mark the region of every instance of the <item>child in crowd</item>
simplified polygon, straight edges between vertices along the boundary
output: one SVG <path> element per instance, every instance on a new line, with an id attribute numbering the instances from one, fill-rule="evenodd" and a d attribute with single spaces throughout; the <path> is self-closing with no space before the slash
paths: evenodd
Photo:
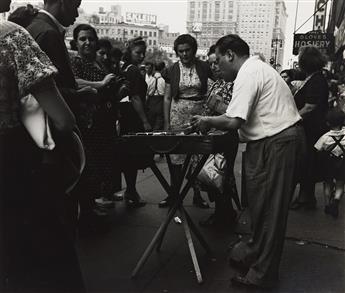
<path id="1" fill-rule="evenodd" d="M 331 215 L 336 219 L 338 216 L 338 210 L 339 202 L 344 192 L 345 174 L 345 128 L 343 127 L 345 119 L 345 113 L 336 108 L 333 108 L 327 113 L 326 120 L 331 130 L 320 137 L 314 146 L 317 150 L 325 152 L 325 169 L 326 173 L 324 185 L 324 193 L 326 198 L 329 198 L 329 204 L 325 206 L 325 213 Z M 333 194 L 334 187 L 335 185 L 335 191 Z"/>

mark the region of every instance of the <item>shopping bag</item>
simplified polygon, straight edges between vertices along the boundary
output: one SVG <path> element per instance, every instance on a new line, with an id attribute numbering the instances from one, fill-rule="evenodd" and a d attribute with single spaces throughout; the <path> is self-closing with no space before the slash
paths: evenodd
<path id="1" fill-rule="evenodd" d="M 224 185 L 226 165 L 226 160 L 223 154 L 218 153 L 213 155 L 210 155 L 197 177 L 197 180 L 201 183 L 202 187 L 207 189 L 216 191 L 223 194 L 224 189 Z"/>

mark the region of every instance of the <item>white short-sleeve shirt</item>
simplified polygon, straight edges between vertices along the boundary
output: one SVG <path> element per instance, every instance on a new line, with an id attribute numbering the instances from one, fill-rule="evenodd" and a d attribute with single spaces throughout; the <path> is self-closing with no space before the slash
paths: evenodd
<path id="1" fill-rule="evenodd" d="M 301 119 L 289 88 L 278 72 L 269 65 L 261 61 L 256 55 L 247 59 L 241 67 L 234 82 L 233 94 L 232 99 L 225 114 L 229 117 L 238 118 L 245 120 L 239 131 L 241 141 L 245 142 L 258 140 L 275 135 L 298 122 Z"/>
<path id="2" fill-rule="evenodd" d="M 333 136 L 339 139 L 340 137 L 344 136 L 340 141 L 339 143 L 345 148 L 345 128 L 340 129 L 342 130 L 331 130 L 321 136 L 314 146 L 317 150 L 322 151 L 322 150 L 326 151 L 330 149 L 335 143 L 335 140 L 331 137 Z M 339 156 L 344 155 L 343 151 L 342 150 L 339 146 L 337 146 L 331 150 L 332 154 L 333 154 L 338 157 Z"/>

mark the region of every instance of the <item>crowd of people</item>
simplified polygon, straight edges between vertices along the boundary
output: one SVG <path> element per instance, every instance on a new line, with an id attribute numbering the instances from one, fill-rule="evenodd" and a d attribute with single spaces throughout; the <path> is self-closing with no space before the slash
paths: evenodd
<path id="1" fill-rule="evenodd" d="M 107 39 L 99 39 L 96 31 L 90 24 L 78 24 L 73 31 L 73 40 L 68 50 L 65 44 L 65 28 L 74 24 L 82 0 L 45 0 L 43 9 L 38 11 L 29 5 L 13 12 L 0 26 L 0 192 L 0 291 L 65 292 L 85 292 L 75 246 L 76 237 L 109 229 L 108 211 L 120 197 L 114 197 L 122 171 L 126 184 L 124 199 L 128 208 L 141 208 L 146 204 L 136 187 L 138 170 L 147 168 L 156 158 L 152 155 L 119 155 L 115 153 L 117 137 L 127 133 L 169 130 L 179 130 L 191 125 L 194 131 L 205 133 L 212 129 L 226 130 L 232 141 L 224 155 L 227 161 L 223 192 L 204 188 L 197 180 L 193 184 L 193 205 L 208 209 L 209 204 L 201 195 L 201 190 L 207 190 L 209 200 L 215 203 L 215 213 L 199 224 L 203 226 L 235 228 L 237 218 L 232 199 L 238 197 L 233 168 L 240 141 L 246 143 L 245 176 L 247 199 L 253 235 L 248 242 L 241 241 L 233 246 L 230 255 L 230 264 L 247 272 L 232 278 L 233 284 L 248 287 L 271 288 L 277 283 L 289 209 L 312 209 L 316 208 L 315 183 L 324 180 L 324 191 L 328 201 L 324 212 L 338 218 L 339 202 L 344 192 L 345 168 L 345 139 L 343 103 L 330 77 L 325 72 L 326 59 L 316 47 L 302 47 L 299 56 L 300 72 L 285 69 L 280 73 L 256 56 L 251 56 L 248 44 L 237 35 L 226 35 L 209 49 L 208 61 L 201 61 L 196 56 L 198 46 L 195 38 L 188 34 L 179 35 L 173 44 L 178 61 L 168 68 L 164 62 L 145 62 L 147 46 L 142 36 L 129 40 L 124 51 L 117 48 Z M 25 126 L 22 118 L 28 96 L 35 99 L 43 119 L 42 144 L 38 146 L 32 138 L 32 134 Z M 185 155 L 171 155 L 171 186 L 179 186 Z M 176 191 L 158 203 L 160 208 L 168 207 L 174 204 Z M 9 11 L 11 0 L 5 0 L 0 2 L 0 12 Z M 61 174 L 73 174 L 73 183 L 62 181 Z M 46 148 L 48 137 L 55 148 Z M 296 185 L 300 186 L 298 196 L 294 197 Z M 192 159 L 194 166 L 199 157 L 196 153 Z"/>

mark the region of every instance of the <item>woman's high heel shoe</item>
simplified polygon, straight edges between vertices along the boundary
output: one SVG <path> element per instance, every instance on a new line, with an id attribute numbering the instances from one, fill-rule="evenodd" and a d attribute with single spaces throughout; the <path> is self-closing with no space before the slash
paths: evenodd
<path id="1" fill-rule="evenodd" d="M 142 207 L 146 205 L 146 201 L 142 200 L 138 193 L 137 192 L 133 193 L 128 193 L 126 192 L 124 196 L 127 207 L 132 208 L 138 208 Z"/>

